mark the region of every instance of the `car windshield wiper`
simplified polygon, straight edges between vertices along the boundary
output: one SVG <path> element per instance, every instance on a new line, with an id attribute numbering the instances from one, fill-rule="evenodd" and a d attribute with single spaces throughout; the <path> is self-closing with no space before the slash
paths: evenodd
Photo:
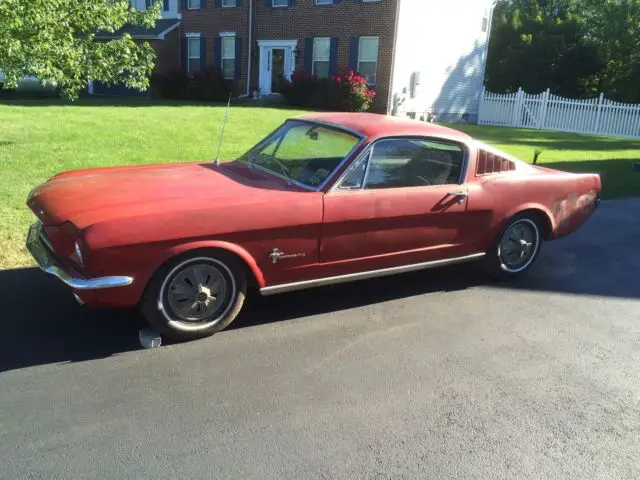
<path id="1" fill-rule="evenodd" d="M 272 156 L 260 157 L 263 159 L 267 158 L 277 164 L 280 168 L 283 174 L 287 181 L 287 184 L 290 185 L 292 184 L 292 180 L 288 171 L 284 164 Z M 258 163 L 253 155 L 249 155 L 249 165 L 251 166 Z"/>
<path id="2" fill-rule="evenodd" d="M 251 169 L 252 168 L 254 163 L 255 163 L 255 154 L 252 152 L 248 152 L 247 157 L 248 155 L 248 165 Z"/>
<path id="3" fill-rule="evenodd" d="M 292 183 L 290 176 L 285 166 L 278 160 L 274 157 L 270 157 L 281 169 L 287 181 L 288 186 L 289 185 L 293 184 Z"/>

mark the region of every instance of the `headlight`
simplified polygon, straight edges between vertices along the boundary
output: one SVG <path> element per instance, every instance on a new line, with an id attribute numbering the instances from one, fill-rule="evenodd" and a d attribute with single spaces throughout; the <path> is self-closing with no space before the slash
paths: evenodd
<path id="1" fill-rule="evenodd" d="M 76 241 L 74 247 L 78 262 L 81 265 L 83 265 L 83 259 L 81 249 L 78 241 Z"/>

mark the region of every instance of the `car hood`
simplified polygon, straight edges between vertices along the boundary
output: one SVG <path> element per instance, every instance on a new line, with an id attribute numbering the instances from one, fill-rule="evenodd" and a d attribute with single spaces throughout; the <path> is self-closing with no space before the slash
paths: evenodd
<path id="1" fill-rule="evenodd" d="M 231 207 L 246 207 L 252 204 L 264 202 L 267 194 L 272 201 L 274 195 L 290 193 L 298 187 L 289 186 L 277 177 L 249 169 L 235 162 L 217 167 L 211 164 L 188 163 L 90 169 L 67 172 L 55 176 L 33 190 L 30 195 L 27 204 L 45 225 L 58 225 L 68 221 L 81 229 L 96 223 L 116 218 L 133 217 L 151 214 L 178 212 L 206 206 Z"/>

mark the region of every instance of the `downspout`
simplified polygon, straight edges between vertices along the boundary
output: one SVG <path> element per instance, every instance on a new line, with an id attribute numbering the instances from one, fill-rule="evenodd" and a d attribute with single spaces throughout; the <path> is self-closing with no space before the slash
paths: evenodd
<path id="1" fill-rule="evenodd" d="M 247 96 L 250 96 L 251 92 L 250 90 L 251 86 L 251 72 L 252 60 L 253 38 L 253 6 L 254 0 L 248 0 L 249 7 L 248 32 L 248 55 L 247 78 Z"/>
<path id="2" fill-rule="evenodd" d="M 387 109 L 386 114 L 388 115 L 392 112 L 393 108 L 393 91 L 395 72 L 397 41 L 398 32 L 401 7 L 401 0 L 395 0 L 397 1 L 396 5 L 395 20 L 393 38 L 393 46 L 391 60 L 391 74 L 389 80 L 389 88 L 387 100 Z"/>

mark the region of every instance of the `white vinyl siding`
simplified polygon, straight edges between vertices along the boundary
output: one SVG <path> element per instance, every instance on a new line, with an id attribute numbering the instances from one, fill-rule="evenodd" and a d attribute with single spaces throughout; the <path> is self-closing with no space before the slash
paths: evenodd
<path id="1" fill-rule="evenodd" d="M 222 42 L 222 66 L 223 78 L 228 79 L 235 79 L 236 54 L 236 46 L 235 48 L 236 41 L 235 36 L 224 36 L 221 38 Z"/>
<path id="2" fill-rule="evenodd" d="M 359 44 L 358 65 L 357 69 L 360 74 L 366 80 L 369 85 L 376 85 L 376 78 L 379 44 L 379 37 L 360 37 Z"/>
<path id="3" fill-rule="evenodd" d="M 313 55 L 313 60 L 312 73 L 319 78 L 329 78 L 330 62 L 331 39 L 328 37 L 318 37 L 314 38 Z"/>
<path id="4" fill-rule="evenodd" d="M 397 36 L 394 49 L 394 62 L 390 96 L 392 100 L 395 94 L 404 101 L 393 111 L 394 103 L 390 102 L 390 112 L 403 117 L 413 111 L 417 120 L 431 113 L 436 115 L 436 121 L 447 122 L 476 121 L 487 53 L 487 39 L 491 28 L 492 0 L 449 0 L 445 3 L 416 0 L 402 0 L 398 17 Z M 419 83 L 415 90 L 415 96 L 410 97 L 413 73 L 419 73 Z M 421 45 L 430 45 L 428 56 L 419 54 L 416 48 Z M 487 32 L 482 32 L 484 18 L 488 19 Z M 425 28 L 424 18 L 429 18 L 429 28 Z"/>

